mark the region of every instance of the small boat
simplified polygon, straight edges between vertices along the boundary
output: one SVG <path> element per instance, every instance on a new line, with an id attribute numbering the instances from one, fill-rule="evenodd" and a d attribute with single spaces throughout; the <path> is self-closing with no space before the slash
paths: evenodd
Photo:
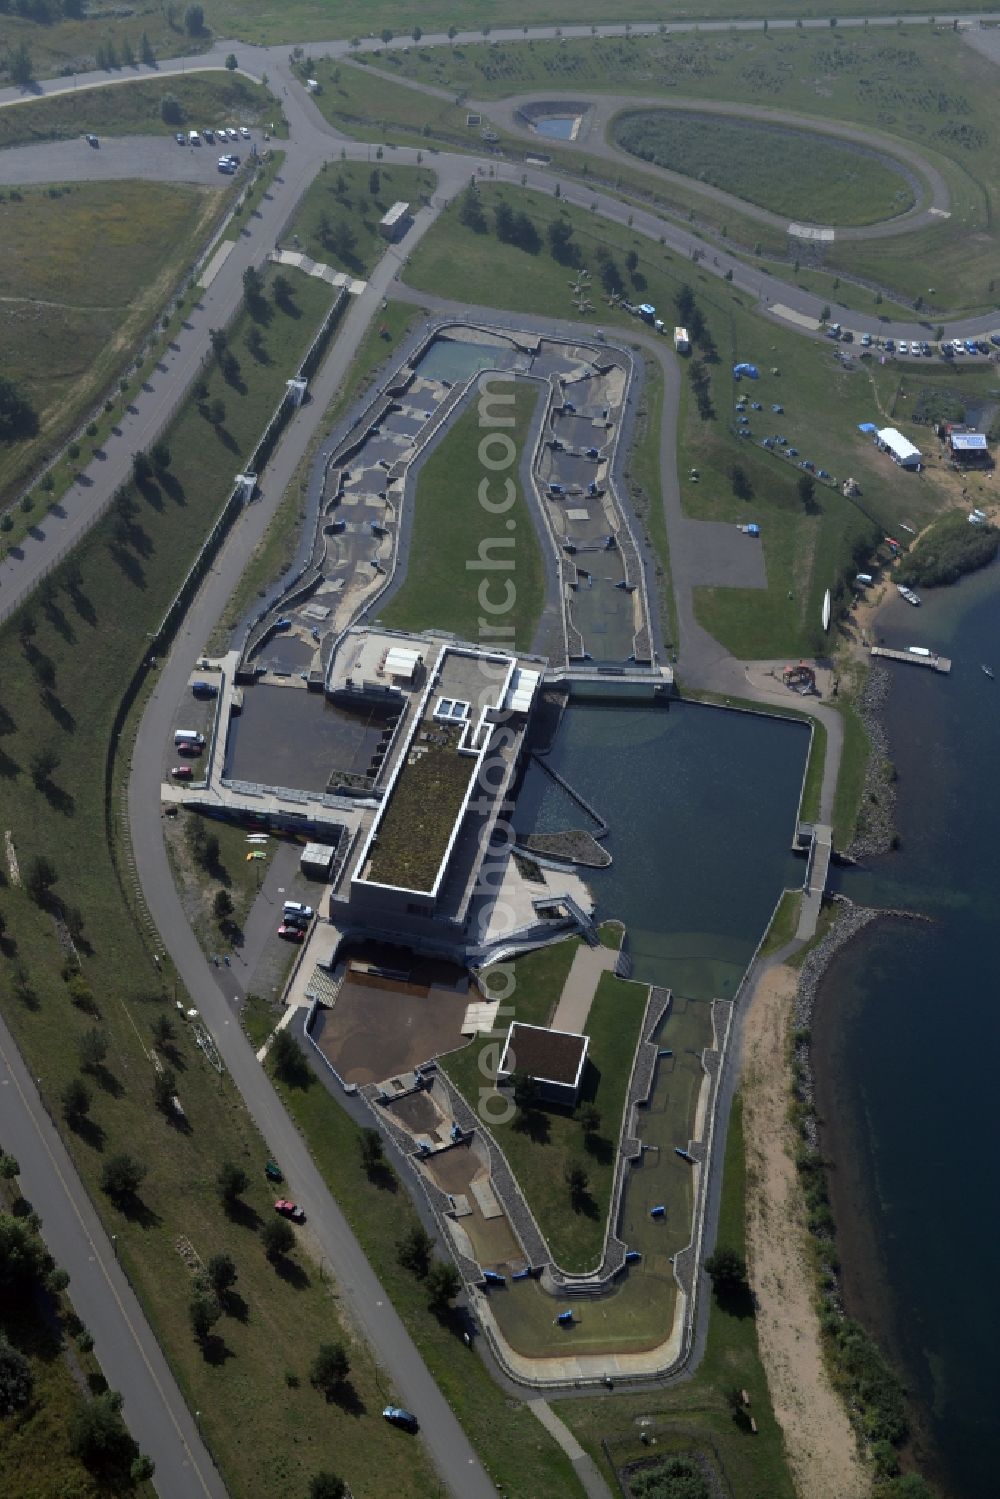
<path id="1" fill-rule="evenodd" d="M 985 664 L 982 664 L 981 669 L 986 676 L 990 679 L 994 679 L 995 674 L 992 668 Z"/>
<path id="2" fill-rule="evenodd" d="M 897 590 L 902 598 L 911 605 L 918 606 L 921 604 L 921 599 L 915 592 L 906 586 L 901 584 L 896 584 Z"/>

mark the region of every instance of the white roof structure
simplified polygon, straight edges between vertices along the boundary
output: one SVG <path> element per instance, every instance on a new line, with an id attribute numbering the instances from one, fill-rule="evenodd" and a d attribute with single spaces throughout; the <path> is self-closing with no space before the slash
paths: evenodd
<path id="1" fill-rule="evenodd" d="M 988 450 L 986 434 L 975 432 L 957 433 L 953 432 L 950 435 L 950 442 L 954 451 L 963 452 L 984 452 Z"/>
<path id="2" fill-rule="evenodd" d="M 539 671 L 517 667 L 514 672 L 505 705 L 511 712 L 526 713 L 530 710 L 540 677 Z"/>
<path id="3" fill-rule="evenodd" d="M 878 431 L 877 438 L 878 444 L 889 453 L 896 462 L 902 466 L 911 466 L 921 462 L 921 451 L 916 447 L 896 429 L 888 427 Z"/>
<path id="4" fill-rule="evenodd" d="M 383 670 L 386 675 L 412 681 L 417 671 L 421 659 L 419 653 L 415 650 L 394 646 L 389 649 L 386 656 Z"/>
<path id="5" fill-rule="evenodd" d="M 380 222 L 384 227 L 394 227 L 399 221 L 407 216 L 409 212 L 409 203 L 405 201 L 397 201 L 387 211 Z"/>

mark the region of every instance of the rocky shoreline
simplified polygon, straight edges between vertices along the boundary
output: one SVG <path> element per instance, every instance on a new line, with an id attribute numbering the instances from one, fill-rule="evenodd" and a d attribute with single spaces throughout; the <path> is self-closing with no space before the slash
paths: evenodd
<path id="1" fill-rule="evenodd" d="M 845 852 L 846 858 L 856 862 L 865 858 L 890 851 L 895 845 L 894 811 L 895 807 L 895 770 L 889 757 L 887 737 L 881 716 L 881 710 L 888 696 L 891 684 L 891 674 L 883 666 L 871 665 L 867 682 L 857 704 L 857 711 L 868 735 L 871 746 L 854 837 Z"/>

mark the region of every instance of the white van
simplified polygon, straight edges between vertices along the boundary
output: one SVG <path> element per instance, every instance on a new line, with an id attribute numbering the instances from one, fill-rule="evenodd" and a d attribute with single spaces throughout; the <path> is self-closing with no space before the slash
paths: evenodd
<path id="1" fill-rule="evenodd" d="M 305 904 L 294 901 L 286 901 L 283 905 L 283 912 L 285 916 L 303 918 L 307 920 L 312 918 L 315 914 L 313 908 Z"/>
<path id="2" fill-rule="evenodd" d="M 175 746 L 188 745 L 204 745 L 205 741 L 204 736 L 198 731 L 187 729 L 178 729 L 174 734 L 174 742 Z"/>
<path id="3" fill-rule="evenodd" d="M 193 146 L 201 146 L 201 139 L 198 131 L 193 129 L 189 133 L 188 138 L 189 144 Z"/>

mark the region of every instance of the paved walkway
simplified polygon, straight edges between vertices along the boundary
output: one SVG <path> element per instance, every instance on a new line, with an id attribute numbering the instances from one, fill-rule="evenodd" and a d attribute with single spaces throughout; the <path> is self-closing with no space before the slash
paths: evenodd
<path id="1" fill-rule="evenodd" d="M 553 1438 L 557 1441 L 571 1462 L 589 1499 L 612 1499 L 611 1491 L 593 1461 L 580 1445 L 569 1429 L 552 1410 L 546 1401 L 539 1399 L 528 1400 L 528 1407 Z"/>
<path id="2" fill-rule="evenodd" d="M 595 947 L 582 943 L 575 954 L 551 1023 L 552 1029 L 584 1034 L 589 1013 L 602 974 L 614 971 L 618 958 L 618 952 L 600 945 Z"/>

